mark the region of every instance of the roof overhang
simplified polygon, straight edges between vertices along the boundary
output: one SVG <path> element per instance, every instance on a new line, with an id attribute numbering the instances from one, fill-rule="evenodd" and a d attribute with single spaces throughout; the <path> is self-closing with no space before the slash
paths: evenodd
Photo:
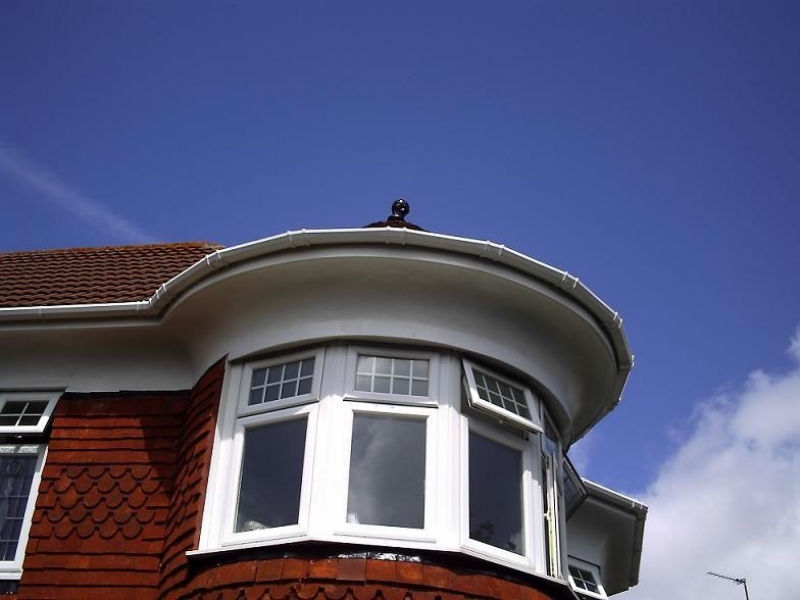
<path id="1" fill-rule="evenodd" d="M 448 253 L 468 257 L 510 269 L 554 291 L 586 312 L 605 337 L 614 356 L 616 367 L 613 390 L 598 402 L 601 406 L 589 423 L 578 432 L 577 438 L 618 404 L 633 361 L 620 316 L 576 278 L 568 273 L 496 243 L 402 228 L 387 227 L 383 228 L 365 228 L 291 231 L 278 235 L 212 252 L 160 286 L 148 300 L 118 303 L 0 308 L 0 327 L 48 326 L 73 321 L 160 321 L 176 303 L 218 272 L 251 261 L 302 249 L 372 245 L 408 247 Z"/>
<path id="2" fill-rule="evenodd" d="M 569 552 L 577 558 L 596 564 L 600 567 L 603 583 L 607 593 L 612 594 L 624 591 L 638 584 L 645 524 L 648 507 L 639 501 L 583 478 L 588 495 L 586 499 L 568 521 Z M 582 554 L 584 548 L 589 549 L 592 555 Z"/>

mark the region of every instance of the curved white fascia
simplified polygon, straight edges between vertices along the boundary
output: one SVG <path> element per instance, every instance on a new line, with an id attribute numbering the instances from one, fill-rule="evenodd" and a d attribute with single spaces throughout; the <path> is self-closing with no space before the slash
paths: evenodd
<path id="1" fill-rule="evenodd" d="M 380 243 L 404 245 L 442 250 L 475 256 L 507 265 L 544 281 L 564 291 L 585 307 L 604 327 L 612 340 L 621 368 L 630 367 L 633 360 L 622 325 L 622 318 L 575 277 L 563 271 L 497 243 L 400 228 L 388 227 L 293 231 L 216 251 L 208 255 L 160 286 L 148 300 L 135 302 L 0 308 L 0 321 L 25 320 L 46 320 L 50 318 L 66 318 L 156 316 L 177 296 L 211 273 L 221 268 L 257 257 L 297 248 L 323 245 L 368 244 Z"/>
<path id="2" fill-rule="evenodd" d="M 598 332 L 605 336 L 616 362 L 616 372 L 613 389 L 604 393 L 605 401 L 598 403 L 601 408 L 578 434 L 585 432 L 618 403 L 633 361 L 619 315 L 570 274 L 496 243 L 399 228 L 355 228 L 347 229 L 293 231 L 213 252 L 160 286 L 148 300 L 139 302 L 10 308 L 0 308 L 0 328 L 7 330 L 25 330 L 31 328 L 58 328 L 74 324 L 80 327 L 112 327 L 137 325 L 156 325 L 181 302 L 218 278 L 212 275 L 224 269 L 236 271 L 254 260 L 275 258 L 294 249 L 326 248 L 343 250 L 349 246 L 395 245 L 412 247 L 422 251 L 437 251 L 474 260 L 485 261 L 488 271 L 493 263 L 509 268 L 539 285 L 543 284 L 574 303 L 574 311 L 583 312 L 596 323 Z"/>

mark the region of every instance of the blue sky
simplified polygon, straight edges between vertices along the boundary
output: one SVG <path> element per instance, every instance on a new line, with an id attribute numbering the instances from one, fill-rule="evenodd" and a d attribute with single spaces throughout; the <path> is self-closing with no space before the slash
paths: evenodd
<path id="1" fill-rule="evenodd" d="M 385 217 L 392 199 L 403 196 L 413 205 L 410 219 L 429 230 L 497 241 L 573 273 L 622 314 L 637 362 L 622 403 L 576 451 L 585 475 L 617 489 L 649 496 L 665 468 L 703 427 L 698 419 L 710 402 L 729 399 L 729 417 L 744 405 L 750 373 L 759 369 L 773 378 L 789 377 L 797 368 L 794 354 L 786 352 L 800 321 L 800 207 L 800 38 L 797 34 L 800 5 L 790 2 L 443 2 L 439 3 L 53 2 L 5 0 L 0 6 L 0 197 L 5 225 L 0 250 L 204 239 L 231 245 L 297 228 L 356 226 Z"/>

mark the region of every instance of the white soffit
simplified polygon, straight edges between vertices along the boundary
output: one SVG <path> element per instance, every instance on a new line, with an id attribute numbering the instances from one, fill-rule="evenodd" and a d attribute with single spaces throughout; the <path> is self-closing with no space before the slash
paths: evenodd
<path id="1" fill-rule="evenodd" d="M 220 268 L 254 258 L 297 248 L 328 245 L 367 244 L 394 244 L 441 250 L 474 256 L 505 265 L 528 274 L 563 291 L 587 309 L 602 325 L 611 338 L 621 366 L 632 364 L 632 357 L 622 325 L 621 317 L 576 278 L 570 274 L 496 243 L 408 229 L 407 228 L 366 228 L 294 231 L 219 250 L 211 253 L 160 286 L 148 300 L 135 302 L 0 308 L 0 321 L 25 320 L 43 320 L 48 318 L 128 317 L 146 314 L 150 316 L 158 315 L 179 294 L 187 290 L 194 283 Z"/>
<path id="2" fill-rule="evenodd" d="M 596 321 L 611 343 L 617 363 L 617 383 L 614 398 L 593 422 L 598 420 L 615 405 L 621 395 L 628 374 L 633 364 L 633 356 L 629 347 L 620 316 L 575 277 L 563 271 L 496 243 L 408 229 L 386 227 L 291 231 L 278 235 L 212 252 L 159 287 L 148 300 L 135 302 L 0 308 L 0 324 L 44 322 L 54 325 L 54 321 L 97 319 L 128 320 L 158 320 L 174 300 L 189 290 L 196 284 L 218 270 L 256 258 L 301 248 L 374 244 L 409 246 L 465 255 L 504 265 L 544 283 L 561 292 L 586 310 Z"/>

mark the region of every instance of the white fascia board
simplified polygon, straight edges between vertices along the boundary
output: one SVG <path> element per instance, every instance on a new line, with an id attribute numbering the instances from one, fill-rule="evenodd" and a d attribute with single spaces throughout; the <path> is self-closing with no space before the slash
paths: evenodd
<path id="1" fill-rule="evenodd" d="M 582 480 L 590 494 L 597 499 L 620 508 L 624 509 L 632 514 L 647 513 L 648 507 L 640 501 L 585 478 L 581 477 Z"/>
<path id="2" fill-rule="evenodd" d="M 634 517 L 635 521 L 634 539 L 631 551 L 631 563 L 629 581 L 630 587 L 638 584 L 643 545 L 644 527 L 649 507 L 642 502 L 584 478 L 581 478 L 585 485 L 590 498 L 613 509 L 621 510 Z"/>
<path id="3" fill-rule="evenodd" d="M 612 342 L 621 376 L 618 390 L 620 394 L 633 360 L 619 315 L 572 275 L 496 243 L 408 229 L 386 227 L 291 231 L 281 234 L 212 252 L 160 286 L 148 300 L 136 302 L 7 308 L 0 308 L 0 321 L 47 321 L 51 319 L 112 318 L 129 317 L 158 317 L 176 297 L 190 288 L 193 284 L 219 269 L 251 259 L 288 250 L 314 246 L 358 244 L 393 244 L 413 246 L 470 255 L 502 264 L 546 282 L 563 291 L 587 309 L 602 326 Z"/>

